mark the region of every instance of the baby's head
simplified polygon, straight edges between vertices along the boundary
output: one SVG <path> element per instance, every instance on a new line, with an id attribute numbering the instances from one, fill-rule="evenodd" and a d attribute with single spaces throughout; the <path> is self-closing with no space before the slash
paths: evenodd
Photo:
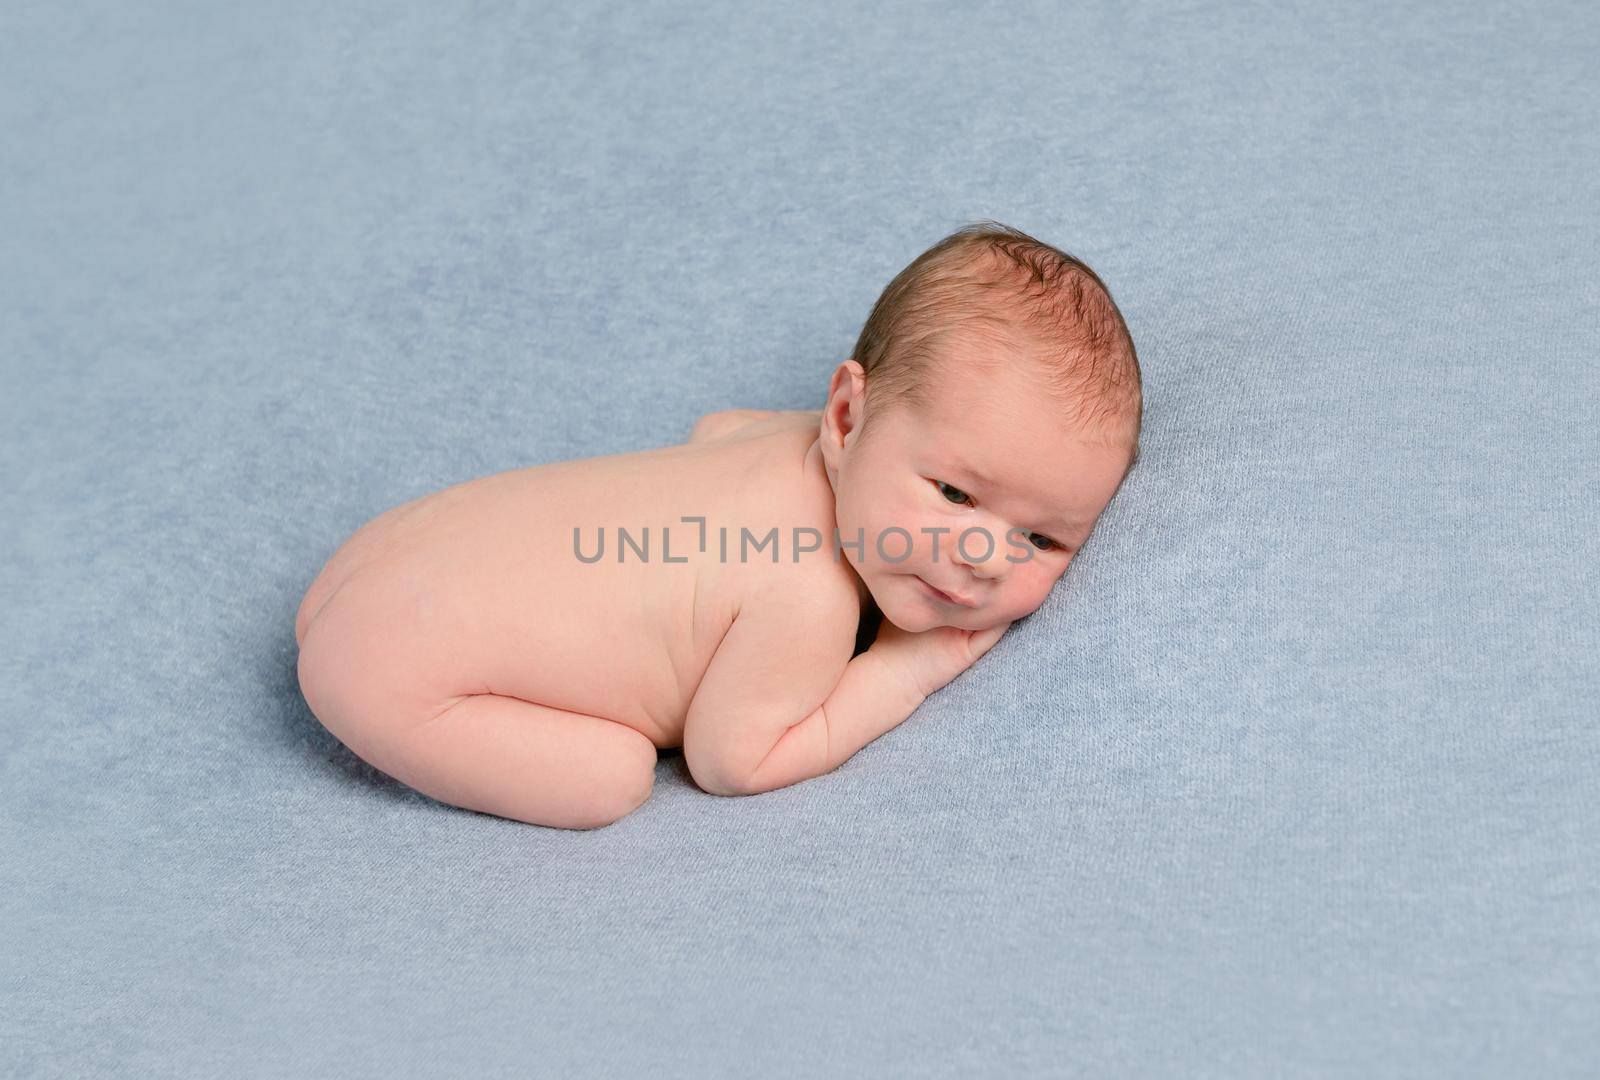
<path id="1" fill-rule="evenodd" d="M 1134 345 L 1109 291 L 1089 267 L 1069 255 L 1003 224 L 983 222 L 963 227 L 925 252 L 898 274 L 879 297 L 850 358 L 835 370 L 822 420 L 821 450 L 834 491 L 842 551 L 888 620 L 911 633 L 943 625 L 979 630 L 1030 614 L 1044 601 L 1137 459 L 1142 416 L 1142 384 Z"/>

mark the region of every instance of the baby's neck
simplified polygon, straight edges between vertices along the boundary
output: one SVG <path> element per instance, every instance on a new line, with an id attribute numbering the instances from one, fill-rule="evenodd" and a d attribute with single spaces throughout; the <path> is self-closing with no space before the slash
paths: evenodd
<path id="1" fill-rule="evenodd" d="M 822 455 L 819 435 L 809 446 L 804 462 L 806 471 L 820 471 L 827 480 L 836 497 L 836 487 L 833 476 L 827 467 Z M 875 601 L 861 576 L 851 566 L 850 570 L 855 583 L 861 608 L 863 612 L 875 606 Z M 841 552 L 839 557 L 849 564 Z M 837 529 L 837 515 L 833 527 Z M 826 539 L 831 543 L 831 537 Z"/>

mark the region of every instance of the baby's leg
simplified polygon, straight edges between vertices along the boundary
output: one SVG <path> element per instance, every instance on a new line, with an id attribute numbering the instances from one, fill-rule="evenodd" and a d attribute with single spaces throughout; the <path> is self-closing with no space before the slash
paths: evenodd
<path id="1" fill-rule="evenodd" d="M 652 790 L 657 751 L 648 737 L 621 723 L 493 694 L 479 694 L 458 699 L 435 718 L 401 735 L 392 753 L 394 776 L 431 797 L 464 808 L 536 824 L 572 829 L 589 829 L 612 823 L 642 805 Z"/>
<path id="2" fill-rule="evenodd" d="M 298 664 L 300 690 L 319 721 L 354 753 L 378 769 L 432 797 L 456 806 L 540 825 L 579 829 L 595 828 L 616 821 L 642 804 L 652 789 L 657 750 L 646 736 L 620 723 L 490 693 L 459 695 L 430 673 L 429 653 L 439 647 L 406 632 L 411 626 L 404 601 L 345 590 L 322 607 L 305 632 Z"/>

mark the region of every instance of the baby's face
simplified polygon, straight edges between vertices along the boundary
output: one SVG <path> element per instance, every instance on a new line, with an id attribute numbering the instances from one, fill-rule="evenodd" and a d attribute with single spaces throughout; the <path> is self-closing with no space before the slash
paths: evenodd
<path id="1" fill-rule="evenodd" d="M 823 431 L 824 454 L 835 489 L 837 522 L 842 544 L 864 536 L 863 547 L 842 549 L 887 619 L 910 633 L 945 625 L 976 631 L 1014 620 L 1037 609 L 1085 541 L 1122 480 L 1132 455 L 1131 444 L 1108 447 L 1064 425 L 1060 407 L 1031 373 L 1004 368 L 958 380 L 938 377 L 926 415 L 901 406 L 875 415 L 864 442 L 859 425 L 830 447 L 829 427 L 838 397 L 831 397 Z"/>

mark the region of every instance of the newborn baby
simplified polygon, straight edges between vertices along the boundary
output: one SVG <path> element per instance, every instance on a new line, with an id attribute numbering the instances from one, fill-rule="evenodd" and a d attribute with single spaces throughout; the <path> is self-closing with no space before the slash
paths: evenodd
<path id="1" fill-rule="evenodd" d="M 644 803 L 652 788 L 658 748 L 681 747 L 692 779 L 710 794 L 762 793 L 829 772 L 899 722 L 993 646 L 1012 622 L 1038 608 L 1084 542 L 1136 458 L 1143 399 L 1135 348 L 1108 291 L 1084 264 L 1016 230 L 990 222 L 959 229 L 902 270 L 881 295 L 850 359 L 837 366 L 820 412 L 722 411 L 700 419 L 686 444 L 503 472 L 456 485 L 392 509 L 364 525 L 332 557 L 304 596 L 295 623 L 301 691 L 318 719 L 364 761 L 424 793 L 457 806 L 540 825 L 584 829 L 612 823 Z"/>

